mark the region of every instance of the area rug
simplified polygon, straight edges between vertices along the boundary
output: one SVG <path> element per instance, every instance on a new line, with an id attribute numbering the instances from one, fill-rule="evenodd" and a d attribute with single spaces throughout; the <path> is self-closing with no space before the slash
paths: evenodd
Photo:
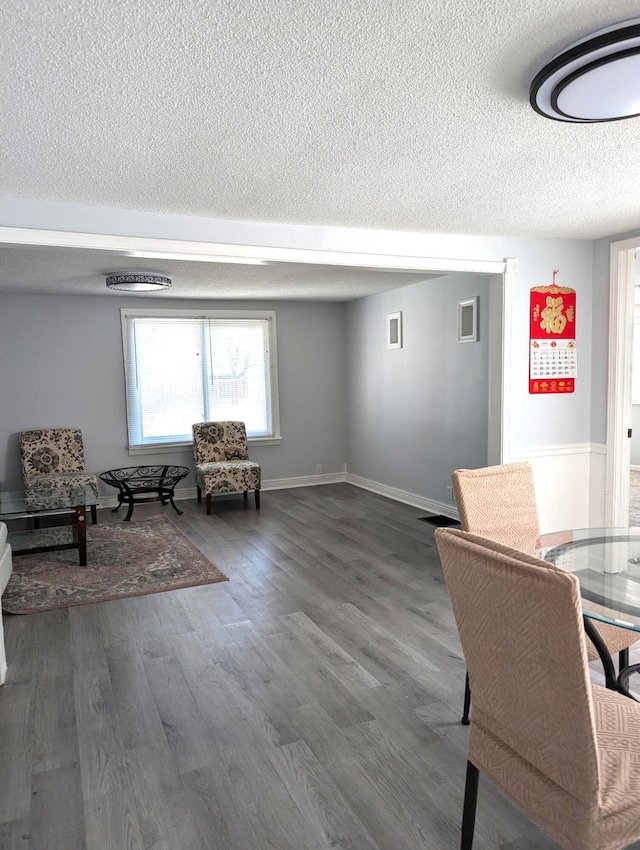
<path id="1" fill-rule="evenodd" d="M 79 567 L 78 550 L 72 549 L 40 554 L 13 556 L 13 572 L 2 598 L 2 611 L 13 614 L 25 614 L 160 592 L 229 580 L 187 538 L 167 516 L 158 516 L 139 521 L 98 524 L 87 528 L 87 567 Z"/>

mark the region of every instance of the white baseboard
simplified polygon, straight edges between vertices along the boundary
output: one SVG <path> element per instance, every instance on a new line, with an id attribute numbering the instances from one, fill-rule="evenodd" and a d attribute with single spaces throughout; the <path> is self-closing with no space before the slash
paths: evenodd
<path id="1" fill-rule="evenodd" d="M 174 494 L 174 501 L 177 501 L 189 499 L 195 499 L 197 496 L 197 490 L 195 486 L 193 487 L 177 489 Z M 98 497 L 98 508 L 115 508 L 118 504 L 117 496 L 106 496 L 100 493 Z M 127 504 L 122 504 L 122 510 L 126 512 L 128 508 Z M 143 503 L 141 502 L 136 503 L 136 507 Z"/>
<path id="2" fill-rule="evenodd" d="M 346 473 L 346 482 L 375 493 L 412 506 L 430 513 L 441 514 L 459 521 L 459 514 L 455 506 L 450 503 L 444 503 L 418 495 L 414 493 L 389 486 L 349 473 Z"/>
<path id="3" fill-rule="evenodd" d="M 340 472 L 278 479 L 263 480 L 261 488 L 262 491 L 312 486 L 346 482 L 346 472 Z M 197 498 L 197 488 L 194 486 L 177 489 L 174 494 L 174 501 L 178 501 Z M 115 508 L 118 504 L 117 496 L 104 496 L 100 494 L 99 499 L 99 508 Z M 127 505 L 123 505 L 123 510 L 127 509 Z"/>
<path id="4" fill-rule="evenodd" d="M 276 479 L 262 480 L 262 491 L 314 486 L 346 482 L 364 489 L 423 510 L 428 513 L 441 514 L 454 519 L 459 519 L 458 511 L 453 504 L 440 502 L 420 496 L 416 494 L 386 485 L 345 472 Z M 174 496 L 175 501 L 197 498 L 197 491 L 196 486 L 176 489 Z M 118 504 L 117 497 L 99 496 L 99 508 L 114 508 Z M 123 510 L 128 506 L 124 505 Z"/>
<path id="5" fill-rule="evenodd" d="M 630 470 L 633 471 L 640 471 L 640 465 L 633 465 L 633 463 L 630 467 Z"/>
<path id="6" fill-rule="evenodd" d="M 263 480 L 261 490 L 271 490 L 313 486 L 327 484 L 342 483 L 346 481 L 346 472 L 340 472 L 338 473 L 331 473 L 279 479 Z"/>

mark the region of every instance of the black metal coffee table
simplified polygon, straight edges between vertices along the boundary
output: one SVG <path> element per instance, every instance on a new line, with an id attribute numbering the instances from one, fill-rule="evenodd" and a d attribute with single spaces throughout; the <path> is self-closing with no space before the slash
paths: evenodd
<path id="1" fill-rule="evenodd" d="M 123 521 L 129 521 L 135 504 L 144 502 L 159 501 L 165 506 L 168 502 L 178 514 L 184 513 L 176 507 L 173 498 L 176 484 L 188 475 L 190 471 L 189 467 L 169 465 L 129 467 L 105 471 L 99 476 L 102 481 L 118 489 L 118 506 L 112 510 L 117 511 L 123 503 L 128 505 L 128 512 Z"/>

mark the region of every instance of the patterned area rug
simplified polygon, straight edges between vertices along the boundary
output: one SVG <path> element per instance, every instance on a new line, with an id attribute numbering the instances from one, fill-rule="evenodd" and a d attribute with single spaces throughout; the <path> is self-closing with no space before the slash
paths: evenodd
<path id="1" fill-rule="evenodd" d="M 140 521 L 98 524 L 87 528 L 87 567 L 78 566 L 78 553 L 75 549 L 39 554 L 14 556 L 12 575 L 2 597 L 2 608 L 7 613 L 26 614 L 159 592 L 229 580 L 186 537 L 168 517 L 159 516 Z"/>

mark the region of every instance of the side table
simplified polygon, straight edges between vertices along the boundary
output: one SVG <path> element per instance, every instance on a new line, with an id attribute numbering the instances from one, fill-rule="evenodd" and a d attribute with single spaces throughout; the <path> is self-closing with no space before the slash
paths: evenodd
<path id="1" fill-rule="evenodd" d="M 168 502 L 178 514 L 184 513 L 176 507 L 173 498 L 176 484 L 188 475 L 190 471 L 189 467 L 168 465 L 129 467 L 109 470 L 102 473 L 98 477 L 105 483 L 118 488 L 118 506 L 112 510 L 117 512 L 122 504 L 128 505 L 128 511 L 124 521 L 129 521 L 135 504 L 153 501 L 159 501 L 165 506 Z"/>

